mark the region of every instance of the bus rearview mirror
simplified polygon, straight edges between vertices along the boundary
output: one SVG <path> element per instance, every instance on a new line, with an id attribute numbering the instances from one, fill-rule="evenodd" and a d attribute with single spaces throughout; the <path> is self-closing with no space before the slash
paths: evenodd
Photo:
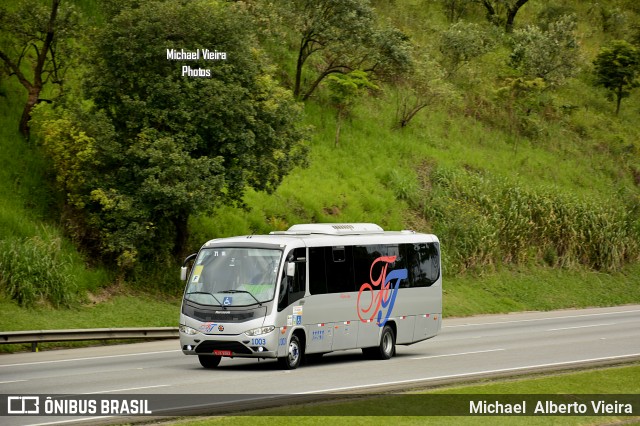
<path id="1" fill-rule="evenodd" d="M 288 263 L 287 266 L 287 276 L 292 277 L 295 275 L 295 263 Z"/>
<path id="2" fill-rule="evenodd" d="M 186 266 L 182 266 L 180 272 L 180 277 L 181 281 L 186 281 L 187 277 L 187 268 Z"/>

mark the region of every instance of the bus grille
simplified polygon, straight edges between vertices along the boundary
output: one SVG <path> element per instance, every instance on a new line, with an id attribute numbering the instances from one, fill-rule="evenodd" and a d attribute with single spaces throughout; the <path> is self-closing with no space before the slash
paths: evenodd
<path id="1" fill-rule="evenodd" d="M 211 321 L 238 322 L 246 321 L 254 317 L 255 312 L 251 311 L 247 312 L 237 312 L 231 311 L 231 314 L 217 314 L 209 312 L 201 311 L 194 310 L 192 316 L 196 319 L 200 321 L 210 322 Z"/>
<path id="2" fill-rule="evenodd" d="M 199 354 L 203 353 L 209 354 L 216 350 L 227 350 L 237 354 L 251 354 L 253 353 L 250 349 L 243 345 L 237 342 L 225 341 L 205 341 L 198 345 L 195 350 Z"/>

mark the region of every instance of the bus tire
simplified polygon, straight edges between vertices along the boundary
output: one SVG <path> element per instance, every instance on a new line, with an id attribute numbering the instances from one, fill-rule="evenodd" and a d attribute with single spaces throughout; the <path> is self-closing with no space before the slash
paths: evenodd
<path id="1" fill-rule="evenodd" d="M 283 369 L 290 370 L 296 369 L 300 365 L 303 353 L 301 346 L 300 341 L 297 335 L 293 334 L 289 343 L 287 352 L 286 356 L 278 359 L 279 364 Z"/>
<path id="2" fill-rule="evenodd" d="M 219 364 L 221 360 L 222 356 L 210 355 L 198 355 L 199 361 L 201 365 L 205 368 L 216 368 Z"/>
<path id="3" fill-rule="evenodd" d="M 381 334 L 380 343 L 376 351 L 374 352 L 377 359 L 384 360 L 390 359 L 395 353 L 395 335 L 393 330 L 389 325 L 385 325 L 383 329 Z"/>

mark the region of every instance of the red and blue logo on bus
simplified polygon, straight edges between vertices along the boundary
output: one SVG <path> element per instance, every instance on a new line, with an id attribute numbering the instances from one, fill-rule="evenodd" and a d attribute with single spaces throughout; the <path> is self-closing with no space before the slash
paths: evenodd
<path id="1" fill-rule="evenodd" d="M 397 256 L 381 256 L 373 261 L 370 270 L 370 282 L 362 284 L 359 291 L 357 301 L 357 309 L 359 318 L 363 322 L 369 322 L 375 319 L 378 326 L 383 327 L 388 321 L 394 306 L 401 279 L 407 279 L 408 273 L 407 269 L 395 269 L 387 272 L 389 265 L 395 262 Z M 380 274 L 374 279 L 374 267 L 382 261 Z"/>

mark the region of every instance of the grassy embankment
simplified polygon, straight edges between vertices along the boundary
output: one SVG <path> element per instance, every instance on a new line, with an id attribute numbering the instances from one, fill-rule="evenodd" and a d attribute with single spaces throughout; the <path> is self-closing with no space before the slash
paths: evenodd
<path id="1" fill-rule="evenodd" d="M 493 164 L 489 160 L 504 156 L 538 158 L 541 171 L 555 161 L 547 152 L 533 146 L 521 146 L 517 155 L 509 145 L 498 142 L 471 149 L 454 136 L 444 149 L 421 143 L 422 132 L 414 128 L 401 133 L 384 125 L 374 136 L 369 129 L 377 119 L 365 120 L 363 114 L 343 131 L 343 146 L 335 148 L 329 135 L 332 131 L 332 114 L 316 105 L 311 105 L 309 116 L 316 117 L 316 130 L 311 165 L 308 169 L 294 171 L 279 190 L 272 196 L 250 193 L 248 199 L 253 208 L 248 212 L 224 208 L 216 218 L 200 218 L 193 221 L 194 241 L 203 241 L 212 236 L 229 235 L 283 228 L 292 223 L 307 221 L 372 221 L 390 229 L 404 229 L 408 202 L 397 198 L 385 178 L 391 173 L 389 164 L 398 164 L 397 170 L 407 170 L 414 158 L 405 156 L 407 152 L 429 151 L 430 158 L 441 158 L 455 168 L 455 162 L 468 163 L 472 152 L 478 163 Z M 640 266 L 629 266 L 616 273 L 596 272 L 579 266 L 562 268 L 534 264 L 515 266 L 491 265 L 453 276 L 445 269 L 444 308 L 445 316 L 455 316 L 528 310 L 542 310 L 637 303 L 640 299 Z M 45 219 L 24 208 L 24 204 L 33 191 L 13 192 L 14 205 L 5 211 L 13 220 L 26 222 L 32 228 L 13 234 L 26 238 L 57 242 L 71 275 L 78 271 L 77 283 L 98 296 L 72 309 L 55 310 L 49 307 L 22 309 L 12 302 L 4 299 L 0 323 L 3 329 L 41 329 L 134 326 L 174 326 L 177 320 L 179 283 L 173 295 L 160 299 L 151 294 L 128 294 L 131 290 L 124 289 L 101 292 L 95 282 L 108 285 L 107 272 L 82 269 L 82 260 L 64 240 L 59 231 Z M 428 135 L 430 124 L 437 132 L 437 124 L 426 119 L 418 123 Z M 16 137 L 15 143 L 24 145 L 28 153 L 34 150 Z M 443 240 L 443 255 L 447 256 L 447 243 Z M 567 168 L 569 174 L 582 175 L 571 168 Z M 448 156 L 438 151 L 459 152 Z M 37 158 L 27 156 L 26 160 L 36 162 Z M 501 170 L 507 175 L 513 171 Z M 570 181 L 571 177 L 559 176 Z"/>
<path id="2" fill-rule="evenodd" d="M 638 91 L 624 101 L 620 117 L 612 117 L 613 105 L 605 100 L 603 93 L 586 84 L 587 76 L 581 74 L 553 96 L 548 116 L 537 116 L 526 136 L 512 132 L 493 95 L 496 77 L 504 70 L 505 51 L 499 50 L 470 65 L 455 83 L 460 99 L 452 104 L 434 105 L 422 111 L 406 129 L 394 129 L 396 94 L 391 87 L 361 101 L 343 126 L 340 146 L 334 146 L 335 114 L 320 96 L 306 105 L 306 122 L 314 127 L 309 168 L 293 170 L 273 195 L 248 192 L 246 198 L 250 211 L 224 207 L 211 217 L 193 218 L 190 224 L 193 249 L 208 238 L 285 229 L 291 224 L 305 222 L 375 222 L 387 229 L 411 228 L 436 233 L 442 238 L 445 296 L 444 314 L 448 316 L 640 303 L 640 266 L 636 261 L 626 265 L 613 261 L 614 268 L 592 268 L 624 250 L 637 257 L 637 236 L 619 234 L 638 230 L 638 217 L 626 216 L 640 195 L 629 168 L 637 151 L 638 130 L 635 124 L 640 103 Z M 78 290 L 79 297 L 69 308 L 53 309 L 51 302 L 23 310 L 5 296 L 0 302 L 0 330 L 56 328 L 176 325 L 181 284 L 177 280 L 159 295 L 148 282 L 114 287 L 110 272 L 98 267 L 87 268 L 88 261 L 63 237 L 55 197 L 49 187 L 46 165 L 35 143 L 22 140 L 16 129 L 25 91 L 13 80 L 3 80 L 0 110 L 0 232 L 6 261 L 14 261 L 13 273 L 36 276 L 46 268 L 49 281 L 60 279 Z M 423 43 L 445 24 L 436 9 L 421 12 L 409 0 L 394 8 L 394 20 L 415 38 L 420 38 L 420 22 L 432 22 L 425 31 Z M 560 212 L 575 217 L 573 237 L 541 233 L 520 239 L 506 231 L 514 229 L 566 229 L 566 224 L 541 221 L 540 216 L 550 218 Z M 596 31 L 580 33 L 586 56 L 592 55 L 606 38 Z M 602 234 L 611 244 L 577 238 L 605 228 L 612 232 Z M 488 203 L 468 195 L 476 188 L 487 188 Z M 535 16 L 535 9 L 518 16 L 523 24 Z M 564 114 L 557 105 L 575 106 Z M 536 211 L 533 202 L 549 209 Z M 590 243 L 591 251 L 579 251 Z M 567 250 L 556 248 L 569 242 Z M 142 283 L 146 291 L 135 290 Z"/>

